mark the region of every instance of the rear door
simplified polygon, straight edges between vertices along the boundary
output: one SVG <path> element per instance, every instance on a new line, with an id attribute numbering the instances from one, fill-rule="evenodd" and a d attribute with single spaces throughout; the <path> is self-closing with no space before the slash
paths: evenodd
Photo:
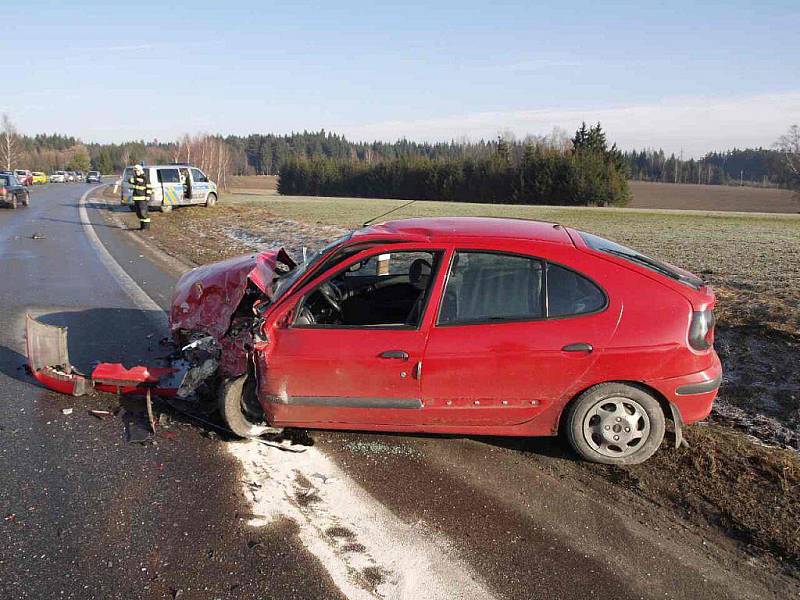
<path id="1" fill-rule="evenodd" d="M 486 250 L 460 250 L 454 254 L 436 323 L 431 330 L 423 362 L 421 382 L 422 398 L 426 408 L 426 424 L 444 426 L 509 426 L 527 422 L 570 393 L 597 359 L 597 349 L 602 349 L 615 330 L 618 313 L 607 309 L 606 297 L 602 290 L 584 276 L 534 256 Z"/>
<path id="2" fill-rule="evenodd" d="M 183 204 L 183 184 L 180 177 L 180 173 L 178 168 L 158 168 L 158 185 L 153 186 L 156 198 L 160 202 L 154 202 L 154 204 L 163 204 L 169 206 L 175 206 Z"/>

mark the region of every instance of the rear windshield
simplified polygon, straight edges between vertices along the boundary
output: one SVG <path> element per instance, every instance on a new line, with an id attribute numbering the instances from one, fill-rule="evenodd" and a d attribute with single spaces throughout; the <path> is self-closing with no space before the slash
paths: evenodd
<path id="1" fill-rule="evenodd" d="M 644 255 L 639 252 L 610 240 L 584 232 L 579 232 L 583 240 L 590 248 L 616 256 L 654 271 L 697 289 L 702 285 L 702 280 L 688 273 L 681 271 L 670 265 Z"/>
<path id="2" fill-rule="evenodd" d="M 6 176 L 0 176 L 0 187 L 2 187 L 10 185 L 9 182 L 9 178 Z"/>

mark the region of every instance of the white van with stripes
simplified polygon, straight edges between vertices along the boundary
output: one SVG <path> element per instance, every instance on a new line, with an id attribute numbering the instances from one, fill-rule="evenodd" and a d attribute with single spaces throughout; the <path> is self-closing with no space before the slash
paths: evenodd
<path id="1" fill-rule="evenodd" d="M 191 205 L 203 205 L 210 207 L 214 205 L 218 198 L 217 186 L 198 168 L 188 164 L 170 164 L 168 165 L 143 165 L 144 173 L 152 186 L 153 192 L 148 204 L 151 209 L 159 209 L 163 212 L 169 212 L 174 206 Z M 121 204 L 130 206 L 133 211 L 132 192 L 129 181 L 133 174 L 133 165 L 125 168 L 121 179 L 120 194 Z"/>

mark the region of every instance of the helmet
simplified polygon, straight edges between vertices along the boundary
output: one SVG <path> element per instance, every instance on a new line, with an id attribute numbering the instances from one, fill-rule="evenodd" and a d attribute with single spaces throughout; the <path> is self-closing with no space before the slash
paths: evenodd
<path id="1" fill-rule="evenodd" d="M 144 173 L 144 169 L 143 168 L 140 164 L 136 164 L 133 168 L 135 173 L 138 174 L 142 174 Z"/>

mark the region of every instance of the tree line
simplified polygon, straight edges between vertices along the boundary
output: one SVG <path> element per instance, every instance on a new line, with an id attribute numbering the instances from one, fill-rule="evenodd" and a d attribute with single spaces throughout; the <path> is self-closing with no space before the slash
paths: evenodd
<path id="1" fill-rule="evenodd" d="M 630 197 L 622 156 L 613 145 L 610 149 L 599 123 L 589 128 L 584 123 L 572 139 L 568 147 L 559 140 L 530 140 L 524 145 L 511 143 L 501 137 L 473 155 L 461 151 L 452 155 L 426 155 L 413 153 L 371 162 L 351 157 L 347 158 L 320 156 L 290 158 L 280 170 L 278 191 L 282 194 L 371 197 L 492 203 L 576 205 L 593 206 L 625 205 Z"/>
<path id="2" fill-rule="evenodd" d="M 339 134 L 323 131 L 306 131 L 287 134 L 251 134 L 246 136 L 186 135 L 175 141 L 137 140 L 120 143 L 84 143 L 77 137 L 55 134 L 25 135 L 17 131 L 8 115 L 3 115 L 0 125 L 0 168 L 21 168 L 49 172 L 60 170 L 98 170 L 106 174 L 121 172 L 124 167 L 139 162 L 151 163 L 192 162 L 223 184 L 234 175 L 275 175 L 314 167 L 313 181 L 334 181 L 328 174 L 336 170 L 343 173 L 334 179 L 358 179 L 358 188 L 394 189 L 386 184 L 366 183 L 386 172 L 404 178 L 403 189 L 413 187 L 420 178 L 428 177 L 437 182 L 429 194 L 450 196 L 455 189 L 462 189 L 467 197 L 487 195 L 470 191 L 479 179 L 498 180 L 506 156 L 516 178 L 513 186 L 500 186 L 503 195 L 521 201 L 532 198 L 543 201 L 553 190 L 574 189 L 573 198 L 593 197 L 598 192 L 586 193 L 585 174 L 594 172 L 573 142 L 581 135 L 589 135 L 590 128 L 583 127 L 573 138 L 558 128 L 546 136 L 529 135 L 521 139 L 505 134 L 494 140 L 465 140 L 431 143 L 403 139 L 393 142 L 354 142 Z M 708 153 L 700 159 L 687 159 L 655 149 L 619 152 L 614 147 L 605 151 L 612 155 L 613 175 L 604 176 L 610 182 L 622 171 L 629 179 L 677 183 L 737 184 L 798 187 L 798 175 L 792 169 L 794 153 L 785 150 L 787 137 L 797 128 L 791 128 L 771 149 L 760 148 Z M 599 202 L 619 202 L 619 190 L 600 196 Z"/>
<path id="3" fill-rule="evenodd" d="M 785 167 L 785 158 L 779 149 L 754 148 L 756 149 L 735 149 L 722 152 L 711 152 L 699 159 L 692 158 L 685 160 L 674 154 L 667 156 L 663 150 L 638 150 L 623 152 L 623 158 L 631 179 L 643 181 L 721 185 L 740 185 L 786 187 L 790 184 Z"/>

